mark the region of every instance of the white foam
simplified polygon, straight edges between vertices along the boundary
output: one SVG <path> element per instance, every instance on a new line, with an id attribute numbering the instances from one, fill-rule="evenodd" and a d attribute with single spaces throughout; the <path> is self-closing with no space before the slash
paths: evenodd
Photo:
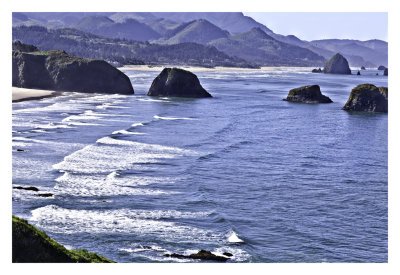
<path id="1" fill-rule="evenodd" d="M 56 179 L 56 184 L 54 187 L 54 193 L 57 195 L 80 196 L 85 197 L 118 195 L 152 195 L 173 194 L 177 192 L 165 191 L 159 189 L 141 188 L 136 188 L 136 186 L 144 186 L 156 181 L 157 180 L 152 181 L 148 178 L 143 180 L 139 177 L 119 178 L 117 172 L 114 172 L 106 176 L 100 175 L 77 175 L 66 172 L 63 175 Z"/>
<path id="2" fill-rule="evenodd" d="M 34 127 L 38 129 L 50 129 L 67 128 L 72 128 L 67 125 L 63 124 L 56 124 L 52 122 L 51 123 L 45 124 L 33 124 Z"/>
<path id="3" fill-rule="evenodd" d="M 147 102 L 170 102 L 167 100 L 153 99 L 137 99 L 138 101 Z"/>
<path id="4" fill-rule="evenodd" d="M 194 118 L 180 117 L 164 117 L 156 115 L 152 116 L 157 119 L 166 120 L 198 120 Z"/>
<path id="5" fill-rule="evenodd" d="M 117 134 L 132 135 L 146 135 L 146 133 L 135 132 L 131 132 L 126 130 L 118 130 L 111 133 L 113 134 Z"/>
<path id="6" fill-rule="evenodd" d="M 135 123 L 130 126 L 133 127 L 144 126 L 144 124 L 142 123 Z"/>
<path id="7" fill-rule="evenodd" d="M 151 210 L 134 210 L 125 208 L 113 210 L 79 210 L 63 208 L 55 205 L 48 205 L 31 211 L 32 216 L 31 221 L 48 232 L 69 234 L 76 233 L 107 233 L 116 232 L 136 234 L 166 241 L 184 241 L 197 242 L 201 243 L 205 241 L 217 242 L 221 241 L 221 235 L 216 232 L 193 227 L 170 221 L 165 221 L 166 218 L 175 218 L 200 217 L 205 215 L 205 213 L 196 213 L 173 211 Z"/>
<path id="8" fill-rule="evenodd" d="M 225 257 L 228 257 L 224 255 L 222 254 L 225 252 L 227 252 L 232 254 L 234 256 L 229 257 L 228 258 L 236 262 L 243 262 L 249 259 L 251 255 L 244 250 L 238 247 L 226 246 L 221 247 L 217 248 L 213 251 L 212 252 L 213 254 Z"/>
<path id="9" fill-rule="evenodd" d="M 228 238 L 228 242 L 233 243 L 243 243 L 243 239 L 242 241 L 232 229 L 230 236 Z"/>

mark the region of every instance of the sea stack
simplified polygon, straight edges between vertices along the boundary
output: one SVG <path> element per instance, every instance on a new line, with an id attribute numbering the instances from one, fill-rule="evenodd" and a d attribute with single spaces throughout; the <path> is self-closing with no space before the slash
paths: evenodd
<path id="1" fill-rule="evenodd" d="M 379 70 L 384 70 L 387 68 L 385 66 L 381 65 L 376 69 Z"/>
<path id="2" fill-rule="evenodd" d="M 109 93 L 132 94 L 134 93 L 129 77 L 111 65 L 104 61 L 100 60 L 94 60 L 81 58 L 69 55 L 65 51 L 59 50 L 54 50 L 43 52 L 38 51 L 26 52 L 19 50 L 15 50 L 12 54 L 12 85 L 16 87 L 48 90 L 78 92 L 89 93 Z"/>
<path id="3" fill-rule="evenodd" d="M 388 112 L 388 87 L 379 87 L 379 88 L 374 85 L 370 84 L 362 84 L 352 89 L 348 100 L 342 109 L 345 110 L 352 111 L 375 112 Z"/>
<path id="4" fill-rule="evenodd" d="M 201 85 L 199 80 L 196 75 L 188 71 L 182 69 L 176 68 L 164 68 L 162 71 L 153 81 L 147 95 L 150 96 L 175 97 L 196 98 L 212 97 Z"/>
<path id="5" fill-rule="evenodd" d="M 351 70 L 350 70 L 348 62 L 341 54 L 337 53 L 326 62 L 324 69 L 324 73 L 335 74 L 351 74 Z"/>
<path id="6" fill-rule="evenodd" d="M 295 102 L 302 103 L 332 103 L 332 100 L 328 97 L 324 95 L 321 93 L 319 85 L 308 85 L 310 86 L 305 86 L 297 88 L 290 90 L 288 95 L 286 99 L 282 99 L 285 101 Z"/>

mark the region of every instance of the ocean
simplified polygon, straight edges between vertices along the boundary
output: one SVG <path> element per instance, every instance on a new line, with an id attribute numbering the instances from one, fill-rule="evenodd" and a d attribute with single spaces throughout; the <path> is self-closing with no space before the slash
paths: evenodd
<path id="1" fill-rule="evenodd" d="M 313 74 L 310 68 L 278 68 L 274 70 L 201 70 L 196 73 L 202 85 L 214 97 L 203 99 L 150 98 L 145 94 L 160 70 L 155 68 L 150 71 L 125 69 L 133 84 L 135 95 L 118 95 L 65 93 L 57 97 L 14 103 L 12 107 L 13 186 L 37 187 L 39 192 L 16 189 L 12 191 L 12 213 L 26 219 L 69 249 L 86 249 L 118 262 L 197 262 L 190 259 L 177 259 L 164 256 L 171 253 L 190 254 L 205 249 L 221 256 L 225 251 L 234 254 L 228 262 L 308 262 L 388 262 L 388 115 L 379 113 L 360 113 L 341 110 L 353 88 L 359 84 L 370 83 L 379 86 L 387 86 L 388 79 L 374 70 L 361 71 L 362 76 Z M 311 84 L 319 84 L 322 92 L 334 101 L 330 104 L 302 104 L 283 101 L 290 89 Z M 51 197 L 38 197 L 38 193 L 52 193 Z"/>

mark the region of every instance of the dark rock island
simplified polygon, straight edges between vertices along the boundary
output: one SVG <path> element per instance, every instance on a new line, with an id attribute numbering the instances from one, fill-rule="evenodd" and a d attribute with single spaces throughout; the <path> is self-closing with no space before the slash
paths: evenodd
<path id="1" fill-rule="evenodd" d="M 335 74 L 351 74 L 351 70 L 350 70 L 348 62 L 341 54 L 337 53 L 326 62 L 324 69 L 324 73 Z"/>
<path id="2" fill-rule="evenodd" d="M 388 76 L 388 68 L 385 68 L 384 71 L 383 75 L 386 76 Z"/>
<path id="3" fill-rule="evenodd" d="M 314 69 L 313 68 L 312 73 L 320 73 L 324 72 L 320 69 L 322 68 L 317 68 L 319 69 Z"/>
<path id="4" fill-rule="evenodd" d="M 385 66 L 381 65 L 376 69 L 379 70 L 384 70 L 387 68 Z"/>
<path id="5" fill-rule="evenodd" d="M 101 60 L 94 60 L 81 58 L 69 55 L 65 51 L 57 50 L 53 50 L 45 52 L 36 51 L 24 52 L 19 49 L 26 49 L 31 50 L 31 48 L 23 47 L 19 45 L 17 50 L 12 51 L 12 85 L 16 87 L 48 90 L 93 93 L 109 93 L 132 94 L 134 93 L 130 80 L 126 75 L 106 62 Z"/>
<path id="6" fill-rule="evenodd" d="M 63 246 L 52 239 L 44 232 L 37 229 L 26 221 L 13 215 L 12 218 L 12 262 L 15 263 L 111 263 L 112 261 L 102 256 L 95 253 L 91 253 L 86 250 L 68 250 Z"/>
<path id="7" fill-rule="evenodd" d="M 160 74 L 154 79 L 150 88 L 147 95 L 150 96 L 175 97 L 197 98 L 212 97 L 201 85 L 196 75 L 188 71 L 182 69 L 174 68 L 164 68 Z"/>
<path id="8" fill-rule="evenodd" d="M 290 90 L 288 95 L 286 99 L 282 100 L 293 102 L 304 103 L 332 103 L 332 100 L 328 97 L 324 95 L 321 93 L 319 85 L 308 85 L 310 86 L 305 86 L 297 88 Z"/>
<path id="9" fill-rule="evenodd" d="M 371 84 L 362 84 L 352 89 L 348 100 L 342 109 L 352 111 L 377 112 L 388 112 L 388 87 L 377 87 Z"/>
<path id="10" fill-rule="evenodd" d="M 183 258 L 200 260 L 211 261 L 225 262 L 230 259 L 229 258 L 221 256 L 216 255 L 206 250 L 200 250 L 199 252 L 195 254 L 185 255 L 175 253 L 171 254 L 165 254 L 164 256 L 168 257 L 179 258 Z M 232 256 L 234 256 L 232 254 L 228 253 L 226 253 Z"/>

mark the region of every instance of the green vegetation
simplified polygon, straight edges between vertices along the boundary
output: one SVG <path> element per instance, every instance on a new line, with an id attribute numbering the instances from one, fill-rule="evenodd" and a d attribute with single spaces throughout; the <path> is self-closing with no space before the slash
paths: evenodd
<path id="1" fill-rule="evenodd" d="M 150 27 L 145 24 L 141 23 L 134 19 L 128 18 L 123 21 L 119 23 L 115 22 L 108 17 L 104 16 L 89 16 L 85 17 L 78 22 L 72 25 L 72 27 L 80 30 L 89 32 L 95 34 L 100 35 L 111 38 L 122 38 L 129 39 L 139 41 L 146 41 L 159 38 L 161 34 L 159 34 Z"/>
<path id="2" fill-rule="evenodd" d="M 388 113 L 388 91 L 387 87 L 379 87 L 379 88 L 372 84 L 362 84 L 353 88 L 346 103 L 342 109 L 352 111 L 377 112 L 381 112 Z"/>
<path id="3" fill-rule="evenodd" d="M 38 48 L 33 45 L 25 44 L 24 44 L 19 41 L 17 41 L 12 43 L 12 50 L 18 50 L 24 52 L 35 52 L 39 51 Z"/>
<path id="4" fill-rule="evenodd" d="M 325 60 L 323 57 L 307 49 L 281 42 L 273 38 L 257 27 L 245 33 L 229 36 L 231 37 L 218 39 L 210 42 L 210 45 L 214 46 L 219 50 L 224 52 L 230 55 L 239 57 L 262 66 L 320 66 L 324 64 Z"/>
<path id="5" fill-rule="evenodd" d="M 209 67 L 221 66 L 232 67 L 255 67 L 244 60 L 236 57 L 231 57 L 212 46 L 206 46 L 194 43 L 184 43 L 173 45 L 161 45 L 123 39 L 118 39 L 108 38 L 81 31 L 74 29 L 61 29 L 49 30 L 43 27 L 35 26 L 28 27 L 24 26 L 14 27 L 12 34 L 13 40 L 19 40 L 25 43 L 36 45 L 40 50 L 45 51 L 56 49 L 63 50 L 72 55 L 93 59 L 102 59 L 111 62 L 116 62 L 122 65 L 130 64 L 135 65 L 140 65 L 144 64 L 153 65 L 187 65 Z"/>
<path id="6" fill-rule="evenodd" d="M 166 34 L 167 39 L 161 39 L 154 42 L 165 44 L 176 44 L 186 42 L 192 42 L 202 44 L 206 44 L 211 41 L 216 39 L 225 38 L 229 36 L 228 32 L 221 29 L 207 21 L 208 20 L 201 19 L 193 21 L 187 23 L 183 23 L 182 25 L 170 32 Z"/>
<path id="7" fill-rule="evenodd" d="M 39 230 L 30 224 L 25 220 L 12 215 L 12 262 L 19 262 L 42 263 L 112 263 L 113 261 L 95 253 L 91 253 L 84 249 L 80 250 L 68 250 L 63 246 L 52 239 L 43 231 Z"/>

